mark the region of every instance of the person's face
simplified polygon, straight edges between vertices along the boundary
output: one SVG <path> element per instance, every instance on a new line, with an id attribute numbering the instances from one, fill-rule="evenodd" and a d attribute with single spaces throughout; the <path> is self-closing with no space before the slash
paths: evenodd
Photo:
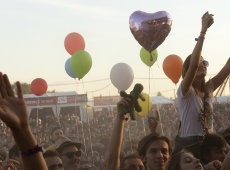
<path id="1" fill-rule="evenodd" d="M 92 151 L 94 152 L 90 152 L 87 158 L 87 161 L 94 162 L 96 162 L 100 161 L 100 154 L 96 151 Z"/>
<path id="2" fill-rule="evenodd" d="M 64 170 L 77 170 L 80 166 L 80 157 L 78 157 L 75 155 L 74 154 L 73 158 L 68 158 L 67 155 L 63 155 L 63 154 L 67 154 L 69 152 L 73 152 L 78 151 L 77 147 L 73 145 L 67 145 L 69 146 L 65 146 L 65 148 L 63 148 L 61 155 L 61 159 L 62 161 Z"/>
<path id="3" fill-rule="evenodd" d="M 137 170 L 145 170 L 145 168 L 142 161 L 139 159 L 135 158 L 132 158 L 125 160 L 125 167 L 122 169 Z"/>
<path id="4" fill-rule="evenodd" d="M 202 78 L 206 76 L 207 71 L 207 67 L 205 67 L 201 62 L 200 64 L 197 71 L 196 77 L 201 77 Z M 201 56 L 201 60 L 200 61 L 202 62 L 204 60 Z"/>
<path id="5" fill-rule="evenodd" d="M 180 159 L 180 169 L 183 170 L 196 170 L 198 169 L 203 170 L 203 168 L 201 164 L 200 163 L 199 159 L 194 158 L 193 155 L 192 155 L 189 153 L 186 153 L 182 154 L 182 155 Z"/>
<path id="6" fill-rule="evenodd" d="M 47 157 L 44 159 L 48 168 L 48 170 L 64 170 L 61 159 L 57 156 L 53 156 L 55 157 Z"/>
<path id="7" fill-rule="evenodd" d="M 206 160 L 207 163 L 212 162 L 210 161 L 218 160 L 222 162 L 224 161 L 226 155 L 225 154 L 226 150 L 225 146 L 224 148 L 213 147 L 210 151 L 209 153 L 205 153 L 204 156 Z"/>
<path id="8" fill-rule="evenodd" d="M 158 170 L 163 170 L 165 169 L 170 157 L 169 152 L 168 144 L 163 140 L 156 140 L 151 143 L 146 152 L 146 154 L 142 159 L 143 162 L 146 162 L 147 168 L 147 169 Z"/>
<path id="9" fill-rule="evenodd" d="M 59 138 L 64 137 L 63 131 L 60 129 L 58 129 L 54 131 L 52 136 L 52 140 L 56 142 Z"/>

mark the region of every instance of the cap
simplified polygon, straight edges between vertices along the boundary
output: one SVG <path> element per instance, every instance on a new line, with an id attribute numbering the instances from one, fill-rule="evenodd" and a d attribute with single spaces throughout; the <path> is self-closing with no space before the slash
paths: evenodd
<path id="1" fill-rule="evenodd" d="M 80 149 L 82 144 L 80 143 L 76 143 L 71 141 L 69 138 L 66 137 L 62 137 L 60 138 L 54 143 L 55 149 L 56 150 L 59 152 L 60 150 L 66 146 L 71 145 L 73 145 L 77 147 L 79 151 Z"/>

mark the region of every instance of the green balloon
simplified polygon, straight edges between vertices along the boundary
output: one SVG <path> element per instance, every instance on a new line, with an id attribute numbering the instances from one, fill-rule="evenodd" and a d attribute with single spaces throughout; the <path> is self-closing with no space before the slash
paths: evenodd
<path id="1" fill-rule="evenodd" d="M 72 70 L 75 74 L 78 79 L 79 77 L 79 80 L 85 76 L 89 71 L 91 69 L 92 63 L 92 59 L 89 53 L 83 50 L 78 50 L 80 51 L 76 51 L 72 56 L 70 61 L 70 65 Z"/>
<path id="2" fill-rule="evenodd" d="M 150 59 L 151 57 L 149 52 L 143 48 L 142 48 L 140 52 L 140 56 L 142 61 L 148 66 L 151 67 L 156 61 L 158 57 L 158 53 L 156 48 L 155 50 L 151 52 L 153 59 L 151 62 Z"/>

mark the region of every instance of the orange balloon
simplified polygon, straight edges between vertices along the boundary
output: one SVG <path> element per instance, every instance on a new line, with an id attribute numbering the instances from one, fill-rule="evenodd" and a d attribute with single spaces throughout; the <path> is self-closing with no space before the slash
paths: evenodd
<path id="1" fill-rule="evenodd" d="M 171 79 L 173 83 L 177 84 L 178 83 L 180 78 L 182 74 L 183 61 L 179 56 L 175 55 L 170 55 L 164 59 L 163 66 L 164 73 L 165 73 L 167 77 Z"/>
<path id="2" fill-rule="evenodd" d="M 74 32 L 69 34 L 68 34 L 65 39 L 64 44 L 66 51 L 71 55 L 73 55 L 76 51 L 80 50 L 84 50 L 85 48 L 85 43 L 84 38 L 79 34 Z"/>

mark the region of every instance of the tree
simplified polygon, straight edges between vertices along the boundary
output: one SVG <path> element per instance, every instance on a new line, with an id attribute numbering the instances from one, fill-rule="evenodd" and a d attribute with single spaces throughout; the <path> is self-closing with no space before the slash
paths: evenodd
<path id="1" fill-rule="evenodd" d="M 23 83 L 23 81 L 21 84 L 23 92 L 23 94 L 33 94 L 30 88 L 30 84 L 26 83 Z M 11 84 L 12 88 L 16 95 L 17 93 L 17 89 L 16 82 L 15 81 L 12 85 Z M 53 90 L 48 91 L 45 93 L 57 93 L 58 91 L 57 92 L 54 88 Z"/>
<path id="2" fill-rule="evenodd" d="M 30 88 L 30 84 L 26 83 L 24 83 L 22 82 L 21 84 L 23 92 L 23 94 L 32 94 L 32 92 Z M 16 82 L 15 82 L 12 84 L 12 88 L 15 93 L 16 95 L 17 93 L 17 89 Z"/>
<path id="3" fill-rule="evenodd" d="M 157 96 L 162 96 L 161 92 L 159 91 L 157 94 Z"/>
<path id="4" fill-rule="evenodd" d="M 57 93 L 58 91 L 57 92 L 54 88 L 53 90 L 50 91 L 49 89 L 46 93 Z"/>

